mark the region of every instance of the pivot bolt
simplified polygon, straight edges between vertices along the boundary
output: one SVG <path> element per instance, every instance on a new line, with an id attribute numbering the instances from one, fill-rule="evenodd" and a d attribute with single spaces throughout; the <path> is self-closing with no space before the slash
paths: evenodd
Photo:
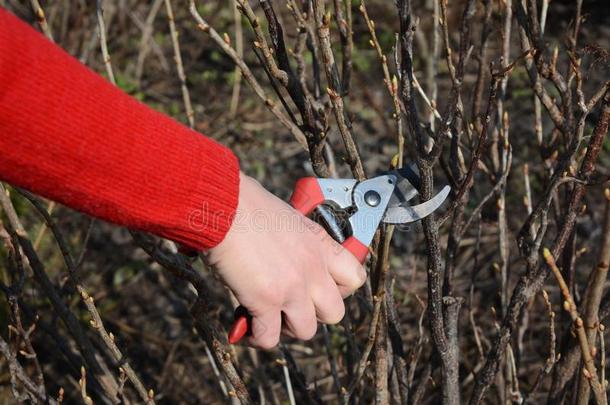
<path id="1" fill-rule="evenodd" d="M 381 197 L 379 193 L 373 190 L 368 190 L 364 195 L 364 200 L 366 204 L 372 207 L 375 207 L 379 205 L 381 201 Z"/>

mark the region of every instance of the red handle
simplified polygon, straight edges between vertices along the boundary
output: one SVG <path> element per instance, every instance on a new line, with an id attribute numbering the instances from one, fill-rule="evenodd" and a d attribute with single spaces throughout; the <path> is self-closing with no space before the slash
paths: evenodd
<path id="1" fill-rule="evenodd" d="M 252 318 L 245 307 L 240 305 L 235 309 L 234 316 L 234 321 L 230 330 L 228 334 L 228 341 L 230 344 L 234 344 L 238 342 L 245 336 L 251 334 L 252 330 L 251 324 Z"/>
<path id="2" fill-rule="evenodd" d="M 318 179 L 313 177 L 305 177 L 297 181 L 292 195 L 290 199 L 290 204 L 298 211 L 304 215 L 310 214 L 316 207 L 324 202 L 324 196 L 319 184 Z"/>
<path id="3" fill-rule="evenodd" d="M 365 245 L 361 242 L 354 236 L 349 236 L 342 244 L 343 248 L 344 248 L 354 255 L 361 264 L 365 264 L 364 263 L 369 252 L 368 246 Z"/>

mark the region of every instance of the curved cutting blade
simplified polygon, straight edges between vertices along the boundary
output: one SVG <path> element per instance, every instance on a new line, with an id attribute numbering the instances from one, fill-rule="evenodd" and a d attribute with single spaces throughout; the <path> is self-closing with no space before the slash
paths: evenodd
<path id="1" fill-rule="evenodd" d="M 414 206 L 389 206 L 386 211 L 383 220 L 383 222 L 391 224 L 402 224 L 417 221 L 431 214 L 441 206 L 448 196 L 451 189 L 449 186 L 445 186 L 438 194 L 431 199 L 421 204 Z"/>

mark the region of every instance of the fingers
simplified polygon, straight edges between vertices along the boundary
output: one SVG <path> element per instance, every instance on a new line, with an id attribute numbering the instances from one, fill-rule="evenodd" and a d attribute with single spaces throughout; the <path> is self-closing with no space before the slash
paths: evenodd
<path id="1" fill-rule="evenodd" d="M 293 299 L 284 306 L 283 311 L 279 312 L 277 308 L 258 315 L 253 315 L 252 322 L 252 337 L 248 340 L 251 345 L 267 350 L 274 348 L 279 343 L 280 331 L 288 336 L 303 340 L 309 340 L 316 335 L 318 321 L 329 324 L 335 324 L 342 320 L 345 313 L 345 308 L 340 290 L 330 275 L 326 273 L 326 280 L 322 281 L 323 286 L 312 291 L 310 295 L 303 294 L 297 299 Z"/>
<path id="2" fill-rule="evenodd" d="M 328 324 L 335 324 L 339 322 L 345 314 L 345 308 L 342 296 L 335 282 L 328 273 L 325 276 L 324 286 L 313 290 L 312 293 L 317 318 L 320 322 Z"/>
<path id="3" fill-rule="evenodd" d="M 327 249 L 327 255 L 326 262 L 328 267 L 328 271 L 340 289 L 343 297 L 349 296 L 365 283 L 367 275 L 365 270 L 361 263 L 349 252 L 336 243 L 332 242 Z"/>
<path id="4" fill-rule="evenodd" d="M 281 327 L 281 312 L 278 310 L 269 310 L 269 311 L 259 315 L 253 315 L 252 322 L 252 336 L 249 340 L 250 344 L 261 348 L 267 350 L 274 348 L 279 342 Z"/>
<path id="5" fill-rule="evenodd" d="M 311 300 L 304 299 L 306 300 L 293 301 L 287 304 L 284 310 L 284 326 L 287 334 L 298 339 L 305 340 L 309 340 L 315 336 L 317 329 L 317 321 L 315 308 Z"/>

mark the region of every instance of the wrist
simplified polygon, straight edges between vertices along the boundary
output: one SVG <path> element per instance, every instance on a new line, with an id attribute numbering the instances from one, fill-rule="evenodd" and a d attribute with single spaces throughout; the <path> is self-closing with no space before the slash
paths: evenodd
<path id="1" fill-rule="evenodd" d="M 252 192 L 253 183 L 257 182 L 240 170 L 238 176 L 238 182 L 237 202 L 234 214 L 233 213 L 232 221 L 223 239 L 215 246 L 209 249 L 204 253 L 206 256 L 214 252 L 220 252 L 227 250 L 226 246 L 231 245 L 231 241 L 234 239 L 233 235 L 237 232 L 238 224 L 241 220 L 239 218 L 245 216 L 251 204 L 253 190 Z"/>

